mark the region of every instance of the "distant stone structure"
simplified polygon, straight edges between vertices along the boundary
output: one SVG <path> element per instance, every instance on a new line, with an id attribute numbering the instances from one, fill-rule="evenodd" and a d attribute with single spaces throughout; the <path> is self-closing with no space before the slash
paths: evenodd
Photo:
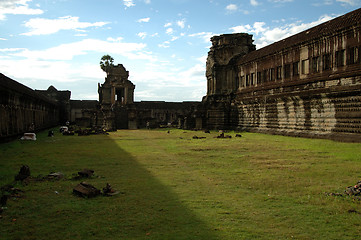
<path id="1" fill-rule="evenodd" d="M 90 127 L 97 126 L 101 125 L 102 121 L 101 119 L 102 119 L 98 112 L 100 107 L 99 106 L 99 102 L 96 100 L 70 100 L 70 115 L 69 122 L 73 124 L 75 123 L 80 126 L 85 127 Z"/>
<path id="2" fill-rule="evenodd" d="M 207 86 L 207 94 L 201 102 L 176 102 L 148 101 L 134 102 L 135 85 L 129 80 L 129 72 L 120 64 L 115 66 L 111 64 L 106 67 L 107 76 L 104 83 L 98 85 L 99 101 L 90 101 L 70 100 L 70 91 L 59 91 L 51 86 L 46 91 L 32 90 L 0 73 L 0 140 L 6 138 L 18 135 L 30 130 L 39 130 L 69 121 L 83 127 L 96 127 L 109 130 L 167 126 L 192 129 L 228 129 L 296 136 L 323 138 L 351 141 L 361 141 L 361 8 L 347 14 L 260 49 L 256 50 L 251 35 L 244 33 L 219 35 L 211 38 L 212 46 L 208 54 L 206 70 Z"/>
<path id="3" fill-rule="evenodd" d="M 132 82 L 128 80 L 129 73 L 121 63 L 116 66 L 110 66 L 104 83 L 98 85 L 99 101 L 100 106 L 103 117 L 103 126 L 107 129 L 124 129 L 128 128 L 128 110 L 127 105 L 134 103 L 134 92 L 135 86 Z"/>
<path id="4" fill-rule="evenodd" d="M 260 49 L 255 51 L 250 34 L 226 34 L 211 38 L 212 46 L 209 52 L 207 63 L 207 94 L 204 98 L 197 117 L 203 128 L 226 129 L 234 129 L 297 136 L 313 137 L 357 141 L 361 140 L 361 30 L 361 8 L 347 14 Z"/>
<path id="5" fill-rule="evenodd" d="M 26 132 L 33 132 L 48 128 L 61 124 L 59 116 L 62 108 L 58 102 L 11 79 L 0 73 L 0 142 L 6 141 L 13 138 L 21 135 Z"/>
<path id="6" fill-rule="evenodd" d="M 64 124 L 68 121 L 70 120 L 70 107 L 71 109 L 70 103 L 71 91 L 67 90 L 57 90 L 54 86 L 50 86 L 47 90 L 34 90 L 37 92 L 47 96 L 51 100 L 56 102 L 59 107 L 59 123 Z"/>
<path id="7" fill-rule="evenodd" d="M 193 110 L 192 106 L 199 104 L 199 102 L 184 102 L 180 103 L 176 102 L 148 101 L 134 102 L 134 93 L 135 85 L 128 79 L 129 73 L 122 64 L 117 64 L 119 65 L 109 67 L 104 83 L 98 85 L 100 111 L 98 115 L 98 124 L 107 129 L 134 129 L 146 127 L 147 123 L 152 127 L 155 127 L 171 125 L 183 126 L 192 122 L 191 120 L 187 122 L 185 119 L 188 114 Z"/>
<path id="8" fill-rule="evenodd" d="M 80 127 L 95 128 L 108 130 L 125 129 L 133 129 L 144 128 L 148 126 L 154 128 L 164 126 L 188 127 L 192 129 L 195 125 L 194 120 L 190 115 L 195 108 L 200 102 L 178 102 L 148 101 L 134 102 L 134 93 L 135 85 L 128 78 L 130 73 L 120 64 L 108 68 L 107 75 L 104 83 L 98 85 L 99 101 L 95 100 L 70 100 L 71 92 L 67 90 L 63 91 L 57 90 L 54 86 L 50 86 L 47 90 L 33 90 L 9 78 L 0 73 L 0 141 L 5 141 L 21 135 L 26 132 L 34 132 L 59 125 L 74 124 Z"/>

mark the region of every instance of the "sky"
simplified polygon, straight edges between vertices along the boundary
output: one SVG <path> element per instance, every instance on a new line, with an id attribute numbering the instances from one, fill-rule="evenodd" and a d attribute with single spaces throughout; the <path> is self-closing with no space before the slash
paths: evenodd
<path id="1" fill-rule="evenodd" d="M 46 89 L 51 85 L 60 90 L 71 90 L 71 100 L 98 100 L 98 83 L 104 83 L 106 75 L 101 69 L 99 63 L 102 56 L 108 54 L 113 57 L 115 64 L 122 64 L 129 72 L 129 80 L 135 84 L 135 101 L 201 101 L 206 94 L 206 85 L 205 68 L 207 55 L 211 45 L 210 38 L 215 35 L 245 32 L 253 35 L 254 43 L 258 49 L 336 17 L 361 7 L 361 0 L 100 0 L 0 0 L 0 72 L 9 77 L 33 89 Z"/>

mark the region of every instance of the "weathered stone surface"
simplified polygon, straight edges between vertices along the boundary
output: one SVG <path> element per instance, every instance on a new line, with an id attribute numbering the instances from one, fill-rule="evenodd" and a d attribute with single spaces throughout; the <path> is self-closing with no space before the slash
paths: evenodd
<path id="1" fill-rule="evenodd" d="M 18 181 L 22 181 L 29 177 L 30 177 L 30 170 L 29 166 L 25 165 L 23 165 L 20 169 L 18 174 L 15 176 L 15 180 Z"/>
<path id="2" fill-rule="evenodd" d="M 94 170 L 88 169 L 83 169 L 83 170 L 78 172 L 79 176 L 84 178 L 88 178 L 93 176 L 94 174 Z"/>
<path id="3" fill-rule="evenodd" d="M 89 184 L 85 182 L 82 182 L 75 187 L 74 186 L 73 192 L 74 194 L 79 196 L 82 197 L 89 197 L 87 198 L 95 197 L 101 194 L 101 191 L 93 186 L 94 185 Z"/>
<path id="4" fill-rule="evenodd" d="M 44 179 L 49 180 L 60 180 L 64 178 L 64 174 L 60 172 L 54 172 L 56 173 L 51 173 L 47 175 Z"/>
<path id="5" fill-rule="evenodd" d="M 213 44 L 208 55 L 206 76 L 208 89 L 207 94 L 203 101 L 203 127 L 214 129 L 232 129 L 294 136 L 326 138 L 349 141 L 361 141 L 361 43 L 359 36 L 361 32 L 361 8 L 350 13 L 258 50 L 254 51 L 251 46 L 251 36 L 243 36 L 249 40 L 237 41 L 241 37 L 237 34 L 230 34 L 218 36 L 211 39 Z M 232 56 L 233 49 L 243 49 L 249 49 L 242 52 L 236 51 Z"/>
<path id="6" fill-rule="evenodd" d="M 36 134 L 34 133 L 24 133 L 22 137 L 19 139 L 24 140 L 30 140 L 35 141 L 36 139 Z"/>

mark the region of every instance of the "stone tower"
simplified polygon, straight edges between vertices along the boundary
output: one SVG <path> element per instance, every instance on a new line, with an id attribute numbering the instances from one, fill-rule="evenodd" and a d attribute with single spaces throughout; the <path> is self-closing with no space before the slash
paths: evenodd
<path id="1" fill-rule="evenodd" d="M 230 62 L 236 57 L 240 57 L 252 51 L 256 50 L 254 43 L 253 45 L 252 35 L 245 33 L 238 33 L 236 34 L 224 34 L 219 36 L 215 36 L 211 38 L 212 46 L 208 54 L 207 62 L 206 66 L 207 88 L 207 96 L 214 95 L 224 94 L 228 94 L 233 92 L 237 89 L 239 84 L 238 77 L 236 73 L 235 65 Z"/>
<path id="2" fill-rule="evenodd" d="M 106 105 L 109 104 L 113 106 L 116 105 L 123 105 L 130 104 L 134 102 L 134 92 L 135 86 L 132 82 L 128 80 L 129 75 L 129 71 L 127 71 L 122 64 L 119 64 L 110 68 L 106 78 L 104 84 L 98 86 L 99 100 L 100 104 Z"/>
<path id="3" fill-rule="evenodd" d="M 107 129 L 119 129 L 128 127 L 128 113 L 126 107 L 130 104 L 134 103 L 134 92 L 135 86 L 132 82 L 128 80 L 129 74 L 121 63 L 117 65 L 111 67 L 107 73 L 107 76 L 104 83 L 98 86 L 99 101 L 103 115 L 103 126 Z"/>

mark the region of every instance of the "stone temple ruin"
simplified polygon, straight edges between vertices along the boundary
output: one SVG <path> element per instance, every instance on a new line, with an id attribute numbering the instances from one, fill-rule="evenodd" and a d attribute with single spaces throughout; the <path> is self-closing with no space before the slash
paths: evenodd
<path id="1" fill-rule="evenodd" d="M 361 134 L 361 34 L 360 30 L 361 8 L 258 50 L 254 48 L 250 35 L 244 34 L 221 35 L 211 38 L 212 46 L 208 56 L 206 73 L 208 84 L 208 92 L 202 103 L 202 110 L 198 116 L 207 128 L 235 129 L 286 135 L 327 138 L 343 140 L 360 140 Z"/>
<path id="2" fill-rule="evenodd" d="M 64 117 L 79 125 L 90 127 L 102 127 L 106 129 L 129 129 L 144 128 L 148 124 L 155 127 L 169 123 L 173 126 L 192 129 L 228 129 L 297 136 L 324 138 L 361 142 L 361 8 L 354 11 L 265 47 L 256 51 L 251 35 L 246 33 L 228 34 L 211 37 L 212 46 L 208 54 L 206 70 L 207 94 L 201 102 L 134 102 L 135 85 L 128 79 L 130 73 L 121 65 L 113 66 L 108 72 L 104 83 L 98 85 L 99 101 L 84 101 L 70 100 L 70 91 L 58 91 L 52 87 L 45 91 L 34 91 L 2 75 L 0 85 L 0 128 L 1 138 L 15 135 L 27 131 L 30 126 L 37 130 L 64 122 Z"/>
<path id="3" fill-rule="evenodd" d="M 158 127 L 162 125 L 168 126 L 187 127 L 188 122 L 184 122 L 184 120 L 191 112 L 194 107 L 200 103 L 196 102 L 183 102 L 179 103 L 173 102 L 162 102 L 148 101 L 134 102 L 134 93 L 135 85 L 128 79 L 129 73 L 122 64 L 119 64 L 110 68 L 104 83 L 98 85 L 99 101 L 100 108 L 96 115 L 97 117 L 97 125 L 107 129 L 130 129 L 145 128 L 147 124 L 153 127 Z"/>

